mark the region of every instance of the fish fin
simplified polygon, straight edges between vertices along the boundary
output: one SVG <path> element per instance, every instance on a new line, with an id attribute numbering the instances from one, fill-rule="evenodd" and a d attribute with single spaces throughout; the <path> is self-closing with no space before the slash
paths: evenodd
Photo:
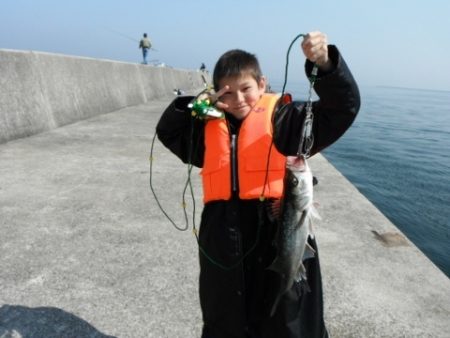
<path id="1" fill-rule="evenodd" d="M 270 222 L 273 222 L 279 218 L 281 207 L 281 200 L 279 199 L 274 199 L 276 200 L 271 200 L 266 203 L 266 207 L 267 215 L 269 219 Z"/>
<path id="2" fill-rule="evenodd" d="M 307 292 L 311 292 L 311 290 L 309 284 L 305 279 L 303 282 L 302 289 L 303 293 Z"/>
<path id="3" fill-rule="evenodd" d="M 303 261 L 307 259 L 314 258 L 315 256 L 316 251 L 313 249 L 309 243 L 306 243 L 305 249 L 303 257 Z"/>
<path id="4" fill-rule="evenodd" d="M 270 313 L 271 318 L 274 314 L 283 295 L 292 287 L 293 281 L 291 281 L 287 280 L 286 275 L 282 272 L 283 270 L 279 263 L 277 257 L 274 261 L 267 269 L 275 272 L 278 276 L 277 281 L 278 279 L 278 286 L 276 287 L 277 291 L 276 297 L 271 308 Z"/>
<path id="5" fill-rule="evenodd" d="M 307 210 L 304 210 L 301 215 L 299 220 L 297 224 L 297 227 L 299 227 L 305 222 L 305 218 L 309 215 L 308 214 Z"/>
<path id="6" fill-rule="evenodd" d="M 295 281 L 298 282 L 303 281 L 301 280 L 306 280 L 306 269 L 302 262 L 300 265 L 298 271 L 298 275 L 296 279 L 295 277 Z"/>
<path id="7" fill-rule="evenodd" d="M 267 268 L 267 269 L 275 272 L 282 277 L 284 277 L 283 270 L 279 263 L 278 257 L 276 258 L 275 258 L 273 262 Z"/>
<path id="8" fill-rule="evenodd" d="M 311 214 L 313 218 L 320 220 L 322 219 L 320 215 L 317 210 L 317 206 L 320 205 L 316 202 L 314 202 L 311 207 Z"/>
<path id="9" fill-rule="evenodd" d="M 314 234 L 313 223 L 310 219 L 309 225 L 308 223 L 307 227 L 308 225 L 308 232 L 309 238 L 310 236 L 313 240 L 315 236 Z"/>
<path id="10" fill-rule="evenodd" d="M 273 316 L 277 308 L 279 303 L 282 296 L 282 295 L 280 292 L 277 296 L 273 305 L 270 312 L 270 317 L 274 317 Z"/>

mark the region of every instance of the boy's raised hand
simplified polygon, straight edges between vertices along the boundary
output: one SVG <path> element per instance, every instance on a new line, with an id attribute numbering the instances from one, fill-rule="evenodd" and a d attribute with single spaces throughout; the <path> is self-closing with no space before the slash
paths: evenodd
<path id="1" fill-rule="evenodd" d="M 228 85 L 220 89 L 217 93 L 212 90 L 206 91 L 197 97 L 198 102 L 199 101 L 208 100 L 209 102 L 208 106 L 212 106 L 214 107 L 220 111 L 224 111 L 228 108 L 228 104 L 226 104 L 220 101 L 220 97 L 226 93 L 229 89 Z M 199 114 L 204 120 L 208 120 L 217 118 L 220 116 L 212 116 L 212 115 L 208 113 L 203 112 Z M 195 107 L 193 103 L 191 107 Z"/>
<path id="2" fill-rule="evenodd" d="M 217 92 L 215 93 L 210 94 L 209 98 L 211 103 L 217 108 L 221 110 L 225 110 L 228 108 L 228 104 L 226 104 L 220 101 L 221 96 L 226 93 L 229 89 L 229 87 L 230 86 L 226 85 Z"/>
<path id="3" fill-rule="evenodd" d="M 305 56 L 312 62 L 317 64 L 322 71 L 326 71 L 331 69 L 334 66 L 328 56 L 328 45 L 327 36 L 323 33 L 319 31 L 315 31 L 307 34 L 304 38 L 301 44 L 302 49 Z"/>

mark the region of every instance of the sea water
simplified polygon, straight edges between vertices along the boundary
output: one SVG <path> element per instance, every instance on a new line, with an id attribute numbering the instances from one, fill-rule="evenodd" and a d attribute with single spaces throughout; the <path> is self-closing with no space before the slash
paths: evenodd
<path id="1" fill-rule="evenodd" d="M 367 198 L 450 278 L 450 92 L 388 87 L 360 87 L 362 105 L 359 113 L 351 128 L 336 142 L 321 153 Z M 306 99 L 307 89 L 305 84 L 302 92 L 293 97 Z"/>

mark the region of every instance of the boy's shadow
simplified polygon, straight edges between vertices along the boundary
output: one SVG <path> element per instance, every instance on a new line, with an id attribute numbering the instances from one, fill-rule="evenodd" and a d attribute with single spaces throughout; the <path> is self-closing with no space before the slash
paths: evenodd
<path id="1" fill-rule="evenodd" d="M 40 307 L 32 308 L 16 305 L 3 305 L 0 309 L 0 337 L 10 338 L 14 337 L 29 338 L 63 338 L 67 337 L 112 338 L 116 337 L 103 334 L 90 324 L 84 320 L 72 314 L 58 308 L 50 307 Z"/>

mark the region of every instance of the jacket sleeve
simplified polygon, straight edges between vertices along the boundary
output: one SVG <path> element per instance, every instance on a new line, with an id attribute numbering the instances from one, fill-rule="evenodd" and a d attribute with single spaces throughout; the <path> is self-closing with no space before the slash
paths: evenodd
<path id="1" fill-rule="evenodd" d="M 156 133 L 160 141 L 172 152 L 184 162 L 199 167 L 203 167 L 204 147 L 204 121 L 191 117 L 191 110 L 186 106 L 195 98 L 191 96 L 180 96 L 173 100 L 163 113 L 156 127 Z"/>
<path id="2" fill-rule="evenodd" d="M 335 67 L 331 72 L 324 74 L 319 73 L 314 85 L 314 89 L 320 100 L 313 102 L 313 128 L 314 142 L 310 154 L 312 155 L 324 149 L 340 138 L 353 122 L 360 108 L 360 97 L 358 87 L 351 73 L 344 60 L 335 46 L 329 45 L 329 55 Z M 306 103 L 295 102 L 300 109 L 283 109 L 274 115 L 274 143 L 277 149 L 285 155 L 296 155 L 300 140 L 301 129 L 305 114 L 305 109 Z M 306 72 L 309 77 L 314 65 L 307 59 L 305 67 Z"/>

